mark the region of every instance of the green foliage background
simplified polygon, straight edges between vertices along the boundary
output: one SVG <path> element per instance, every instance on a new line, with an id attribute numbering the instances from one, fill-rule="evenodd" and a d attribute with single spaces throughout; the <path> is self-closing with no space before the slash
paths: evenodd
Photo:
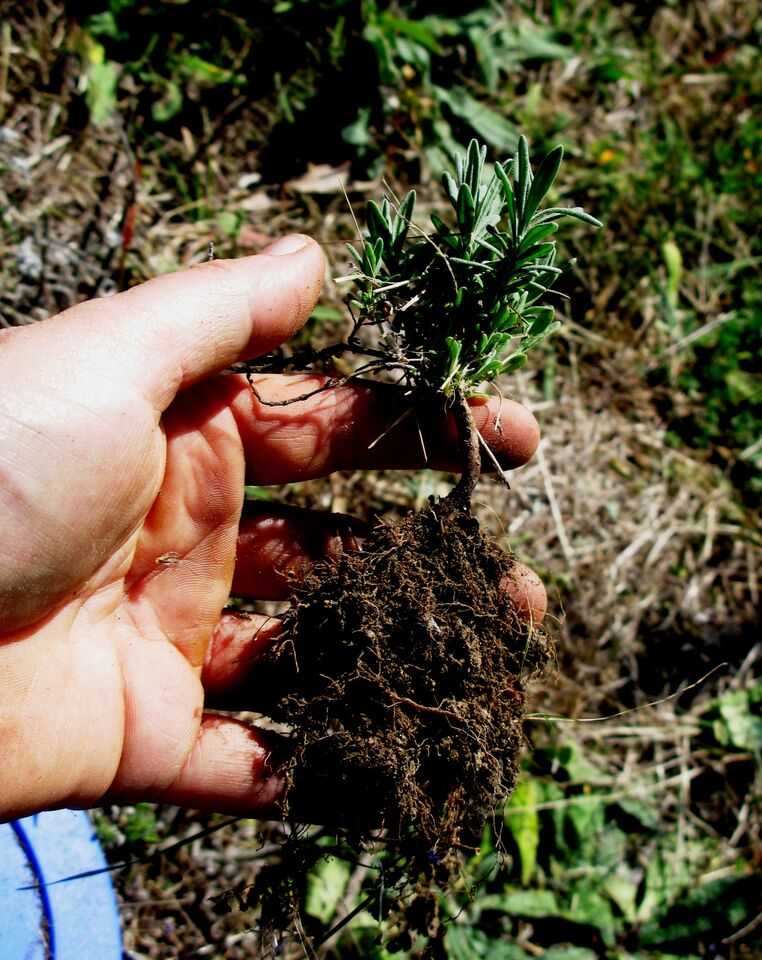
<path id="1" fill-rule="evenodd" d="M 264 176 L 281 182 L 311 163 L 351 161 L 357 176 L 377 175 L 390 168 L 415 185 L 424 169 L 443 170 L 474 135 L 502 159 L 515 151 L 521 130 L 537 155 L 561 141 L 575 166 L 566 174 L 578 201 L 609 226 L 598 239 L 584 239 L 586 259 L 611 289 L 604 316 L 593 310 L 591 319 L 622 340 L 648 335 L 654 355 L 648 373 L 663 415 L 671 420 L 675 442 L 699 447 L 728 468 L 742 497 L 755 497 L 762 489 L 762 411 L 759 210 L 762 205 L 760 141 L 762 82 L 759 67 L 759 11 L 755 5 L 653 4 L 484 3 L 464 11 L 462 4 L 360 0 L 285 0 L 273 3 L 113 0 L 90 0 L 70 6 L 83 27 L 82 48 L 90 63 L 86 102 L 96 123 L 124 104 L 142 143 L 159 142 L 178 179 L 185 175 L 174 136 L 182 126 L 194 134 L 200 149 L 249 115 L 252 139 L 225 144 L 228 158 L 254 153 Z M 543 84 L 549 68 L 583 62 L 561 89 Z M 644 283 L 659 297 L 659 318 L 644 314 Z M 694 31 L 699 45 L 681 43 L 681 23 Z M 578 298 L 573 309 L 584 323 L 584 302 Z M 625 122 L 627 110 L 638 110 L 638 123 Z"/>

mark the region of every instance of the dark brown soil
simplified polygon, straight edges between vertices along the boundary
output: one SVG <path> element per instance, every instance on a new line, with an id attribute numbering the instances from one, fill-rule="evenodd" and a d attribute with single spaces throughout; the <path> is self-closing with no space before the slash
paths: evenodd
<path id="1" fill-rule="evenodd" d="M 386 842 L 399 843 L 408 856 L 440 857 L 453 848 L 477 845 L 486 819 L 515 784 L 527 679 L 545 665 L 553 650 L 544 633 L 520 620 L 503 585 L 514 561 L 481 533 L 477 521 L 446 500 L 394 523 L 379 525 L 360 551 L 316 563 L 297 588 L 279 641 L 257 686 L 269 695 L 268 716 L 291 727 L 287 773 L 287 814 L 294 819 L 340 826 L 363 838 L 383 828 Z"/>

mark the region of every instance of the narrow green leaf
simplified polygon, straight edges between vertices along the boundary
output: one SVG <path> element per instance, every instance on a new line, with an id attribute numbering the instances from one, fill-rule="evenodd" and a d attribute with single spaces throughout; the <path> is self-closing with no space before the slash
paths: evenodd
<path id="1" fill-rule="evenodd" d="M 442 175 L 442 184 L 445 192 L 453 208 L 457 207 L 458 186 L 455 180 L 449 172 L 445 171 Z"/>
<path id="2" fill-rule="evenodd" d="M 561 322 L 554 320 L 545 327 L 541 332 L 536 335 L 525 336 L 521 340 L 521 351 L 528 352 L 534 348 L 537 344 L 560 328 Z"/>
<path id="3" fill-rule="evenodd" d="M 367 205 L 366 216 L 366 221 L 371 240 L 375 242 L 378 238 L 382 240 L 384 248 L 392 246 L 392 236 L 390 227 L 387 218 L 374 200 L 370 200 Z M 384 201 L 388 205 L 388 201 Z"/>
<path id="4" fill-rule="evenodd" d="M 524 213 L 527 199 L 531 185 L 532 176 L 527 141 L 523 134 L 519 139 L 515 164 L 517 169 L 516 184 L 517 195 L 516 200 L 516 207 L 518 227 L 521 231 L 526 223 Z"/>
<path id="5" fill-rule="evenodd" d="M 501 257 L 504 252 L 486 240 L 482 237 L 476 237 L 475 242 L 481 247 L 489 251 L 497 258 Z"/>
<path id="6" fill-rule="evenodd" d="M 448 235 L 452 234 L 452 228 L 442 217 L 435 213 L 432 213 L 430 217 L 432 224 L 437 232 L 438 233 L 444 235 Z"/>
<path id="7" fill-rule="evenodd" d="M 472 193 L 467 183 L 462 183 L 459 189 L 457 211 L 457 217 L 461 235 L 464 240 L 469 239 L 472 233 L 475 215 L 475 205 Z"/>
<path id="8" fill-rule="evenodd" d="M 501 195 L 501 180 L 494 174 L 477 204 L 477 213 L 474 225 L 474 234 L 477 239 L 483 235 L 487 228 L 500 223 L 502 206 Z"/>
<path id="9" fill-rule="evenodd" d="M 493 379 L 503 372 L 503 363 L 498 359 L 492 359 L 481 365 L 473 374 L 469 376 L 469 380 L 474 384 Z"/>
<path id="10" fill-rule="evenodd" d="M 403 199 L 397 212 L 392 231 L 393 235 L 391 254 L 396 259 L 401 255 L 408 233 L 414 211 L 416 199 L 416 193 L 412 189 Z"/>
<path id="11" fill-rule="evenodd" d="M 558 230 L 558 226 L 557 222 L 550 222 L 548 223 L 542 223 L 532 228 L 523 236 L 519 247 L 520 251 L 524 251 L 534 244 L 540 242 L 550 235 Z"/>
<path id="12" fill-rule="evenodd" d="M 516 267 L 522 266 L 532 260 L 540 260 L 552 254 L 555 248 L 555 244 L 550 242 L 535 245 L 522 252 L 520 257 L 516 261 Z"/>
<path id="13" fill-rule="evenodd" d="M 564 216 L 568 216 L 573 218 L 600 228 L 604 225 L 599 220 L 587 213 L 580 207 L 554 207 L 541 210 L 534 214 L 531 221 L 537 223 L 558 219 Z"/>
<path id="14" fill-rule="evenodd" d="M 514 165 L 514 160 L 509 160 L 505 164 L 495 163 L 495 174 L 502 186 L 505 205 L 508 212 L 512 233 L 515 238 L 517 225 L 516 218 L 516 209 L 513 184 L 510 179 Z"/>
<path id="15" fill-rule="evenodd" d="M 467 154 L 466 175 L 466 181 L 474 198 L 478 197 L 481 181 L 481 176 L 484 160 L 486 156 L 486 146 L 480 146 L 476 139 L 472 139 L 469 145 Z"/>
<path id="16" fill-rule="evenodd" d="M 563 156 L 563 145 L 558 145 L 544 158 L 534 175 L 523 211 L 523 227 L 527 226 L 543 199 L 547 194 L 555 179 L 561 164 Z"/>
<path id="17" fill-rule="evenodd" d="M 524 366 L 528 359 L 526 353 L 516 353 L 503 362 L 501 373 L 512 373 Z"/>
<path id="18" fill-rule="evenodd" d="M 366 244 L 363 251 L 363 256 L 362 269 L 364 274 L 369 277 L 374 277 L 376 270 L 376 259 L 374 255 L 373 246 L 370 244 Z"/>
<path id="19" fill-rule="evenodd" d="M 404 230 L 406 232 L 412 220 L 416 201 L 416 191 L 411 189 L 403 199 L 399 207 L 395 224 L 395 236 L 397 236 Z"/>
<path id="20" fill-rule="evenodd" d="M 544 307 L 534 308 L 534 316 L 530 325 L 528 333 L 533 336 L 543 335 L 548 328 L 553 322 L 555 312 L 553 307 Z"/>
<path id="21" fill-rule="evenodd" d="M 357 263 L 361 269 L 363 265 L 363 260 L 362 256 L 352 244 L 346 243 L 345 245 L 347 249 Z"/>

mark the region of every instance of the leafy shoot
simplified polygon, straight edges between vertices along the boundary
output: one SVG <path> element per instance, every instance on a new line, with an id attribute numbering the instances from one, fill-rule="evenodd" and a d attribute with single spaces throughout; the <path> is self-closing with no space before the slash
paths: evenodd
<path id="1" fill-rule="evenodd" d="M 471 396 L 485 382 L 523 366 L 531 349 L 561 325 L 554 318 L 554 307 L 539 302 L 572 261 L 557 267 L 554 235 L 562 218 L 570 217 L 600 228 L 600 222 L 579 207 L 540 207 L 559 171 L 564 148 L 556 146 L 533 172 L 525 138 L 521 136 L 515 157 L 495 164 L 491 178 L 484 180 L 485 147 L 472 140 L 465 155 L 456 157 L 455 174 L 443 173 L 442 188 L 452 210 L 449 220 L 432 214 L 433 235 L 411 230 L 417 194 L 411 190 L 396 208 L 385 198 L 380 205 L 371 200 L 367 206 L 367 230 L 360 250 L 348 245 L 357 267 L 350 304 L 356 314 L 355 336 L 362 327 L 377 327 L 382 348 L 412 386 L 451 395 Z"/>

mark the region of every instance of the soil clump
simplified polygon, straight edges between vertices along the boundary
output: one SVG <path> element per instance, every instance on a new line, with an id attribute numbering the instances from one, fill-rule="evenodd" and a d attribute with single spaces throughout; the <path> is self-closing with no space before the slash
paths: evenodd
<path id="1" fill-rule="evenodd" d="M 267 700 L 267 716 L 290 727 L 288 757 L 283 768 L 287 784 L 286 813 L 289 818 L 338 826 L 361 839 L 383 832 L 386 843 L 396 844 L 402 857 L 438 863 L 448 850 L 477 846 L 486 820 L 514 786 L 521 743 L 526 679 L 539 671 L 552 656 L 552 643 L 542 631 L 518 617 L 505 585 L 515 561 L 482 533 L 476 520 L 453 504 L 452 496 L 391 524 L 380 524 L 358 550 L 315 563 L 295 589 L 282 634 L 263 665 L 257 684 Z"/>

